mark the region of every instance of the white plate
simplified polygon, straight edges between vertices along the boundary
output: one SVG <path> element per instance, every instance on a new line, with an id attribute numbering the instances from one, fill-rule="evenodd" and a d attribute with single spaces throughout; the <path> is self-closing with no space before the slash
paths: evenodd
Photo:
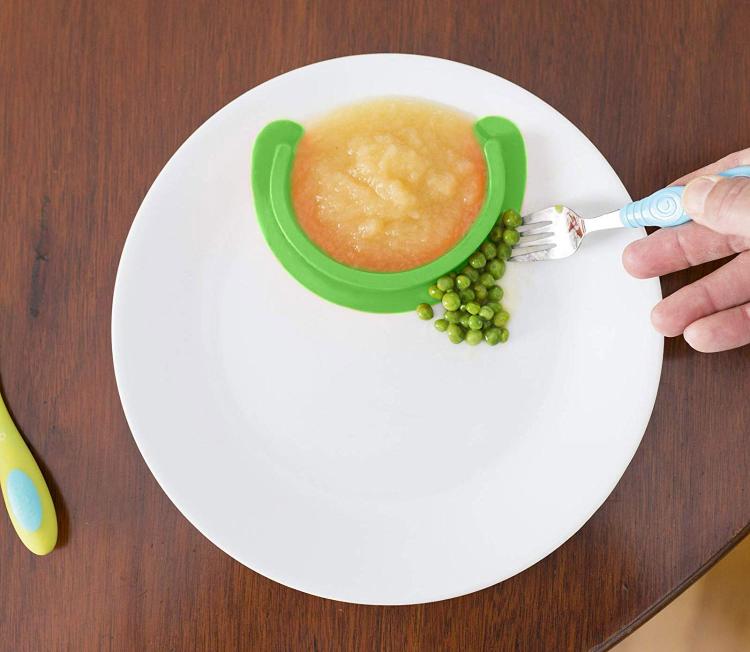
<path id="1" fill-rule="evenodd" d="M 537 97 L 492 74 L 450 61 L 407 55 L 367 55 L 323 62 L 282 75 L 240 96 L 202 125 L 168 162 L 145 198 L 127 239 L 117 277 L 112 318 L 113 353 L 118 386 L 129 425 L 147 464 L 176 507 L 212 542 L 244 564 L 270 578 L 310 593 L 351 602 L 391 604 L 433 601 L 474 591 L 514 575 L 547 555 L 580 528 L 611 492 L 638 446 L 652 410 L 661 368 L 662 340 L 649 326 L 649 308 L 661 297 L 658 281 L 634 281 L 620 267 L 620 250 L 643 231 L 625 229 L 591 236 L 576 256 L 556 263 L 510 265 L 503 283 L 512 317 L 510 343 L 496 348 L 456 346 L 413 315 L 367 315 L 325 302 L 299 285 L 282 268 L 264 242 L 255 219 L 249 186 L 250 153 L 254 137 L 267 122 L 281 118 L 304 119 L 341 104 L 369 96 L 404 95 L 433 99 L 478 115 L 499 114 L 517 122 L 528 149 L 527 211 L 562 202 L 590 216 L 627 203 L 628 193 L 602 155 L 571 123 Z"/>

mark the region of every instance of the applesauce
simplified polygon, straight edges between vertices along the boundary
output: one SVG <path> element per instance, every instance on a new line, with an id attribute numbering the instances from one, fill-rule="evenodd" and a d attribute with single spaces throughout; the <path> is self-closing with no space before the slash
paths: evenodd
<path id="1" fill-rule="evenodd" d="M 292 173 L 292 199 L 299 224 L 313 242 L 335 260 L 350 266 L 373 271 L 390 272 L 412 269 L 436 259 L 454 246 L 467 231 L 479 213 L 485 197 L 486 167 L 482 151 L 472 131 L 473 119 L 457 110 L 431 102 L 401 98 L 383 98 L 338 109 L 308 127 L 297 147 Z"/>

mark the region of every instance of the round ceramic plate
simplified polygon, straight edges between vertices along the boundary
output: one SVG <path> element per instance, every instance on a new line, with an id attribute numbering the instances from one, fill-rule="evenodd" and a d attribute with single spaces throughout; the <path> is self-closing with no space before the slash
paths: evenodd
<path id="1" fill-rule="evenodd" d="M 566 119 L 535 96 L 492 74 L 450 61 L 407 55 L 369 55 L 322 62 L 282 75 L 242 95 L 203 124 L 171 158 L 146 196 L 127 239 L 117 277 L 112 318 L 113 355 L 118 386 L 129 425 L 148 466 L 175 505 L 208 539 L 239 561 L 269 578 L 310 593 L 351 602 L 391 604 L 433 601 L 475 591 L 516 574 L 547 555 L 579 529 L 608 496 L 632 458 L 649 420 L 660 374 L 663 340 L 649 327 L 649 309 L 661 297 L 658 280 L 637 281 L 626 276 L 619 259 L 624 246 L 644 233 L 625 229 L 591 235 L 577 255 L 560 262 L 509 264 L 503 284 L 512 318 L 510 343 L 496 348 L 456 346 L 412 314 L 374 315 L 335 306 L 306 291 L 284 271 L 264 242 L 255 217 L 249 183 L 251 146 L 258 131 L 271 120 L 289 118 L 300 122 L 336 106 L 371 96 L 402 95 L 433 99 L 474 114 L 507 116 L 519 126 L 527 144 L 528 178 L 525 212 L 561 202 L 591 216 L 620 207 L 630 199 L 614 171 L 593 145 Z"/>

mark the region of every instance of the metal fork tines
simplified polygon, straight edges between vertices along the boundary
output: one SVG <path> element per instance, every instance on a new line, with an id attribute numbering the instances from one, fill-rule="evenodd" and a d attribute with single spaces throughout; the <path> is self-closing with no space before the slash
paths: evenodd
<path id="1" fill-rule="evenodd" d="M 512 250 L 510 260 L 525 262 L 565 258 L 576 251 L 587 232 L 619 226 L 619 213 L 608 214 L 592 220 L 585 220 L 568 207 L 557 205 L 524 216 L 522 225 L 517 229 L 521 237 Z"/>

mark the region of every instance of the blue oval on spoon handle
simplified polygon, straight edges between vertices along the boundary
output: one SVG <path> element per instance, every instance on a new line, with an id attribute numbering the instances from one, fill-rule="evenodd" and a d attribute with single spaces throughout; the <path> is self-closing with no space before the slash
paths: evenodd
<path id="1" fill-rule="evenodd" d="M 0 484 L 5 504 L 16 532 L 27 548 L 38 555 L 46 555 L 54 549 L 57 539 L 57 520 L 53 502 L 46 483 L 33 456 L 14 423 L 0 394 Z"/>

